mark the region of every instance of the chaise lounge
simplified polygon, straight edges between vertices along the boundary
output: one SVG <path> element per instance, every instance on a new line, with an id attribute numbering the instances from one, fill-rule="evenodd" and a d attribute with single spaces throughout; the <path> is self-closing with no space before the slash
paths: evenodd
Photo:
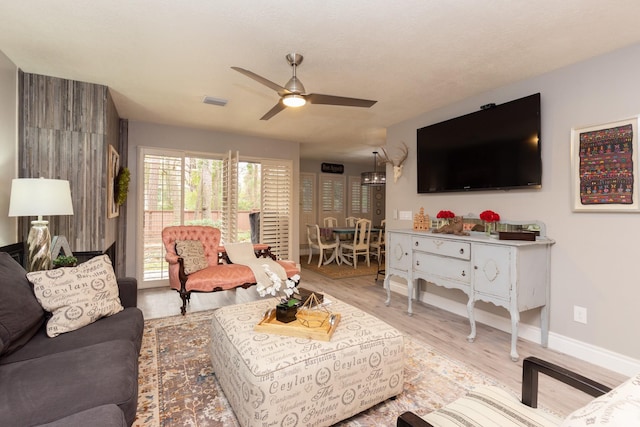
<path id="1" fill-rule="evenodd" d="M 397 427 L 544 427 L 559 426 L 566 427 L 589 426 L 640 426 L 640 373 L 613 389 L 560 366 L 534 357 L 529 357 L 523 360 L 522 389 L 522 400 L 520 401 L 512 394 L 497 386 L 482 387 L 437 410 L 421 416 L 413 412 L 404 412 L 397 420 Z M 597 398 L 585 406 L 578 409 L 564 419 L 541 409 L 537 409 L 538 395 L 538 380 L 539 372 Z"/>
<path id="2" fill-rule="evenodd" d="M 218 228 L 207 226 L 171 226 L 163 229 L 162 238 L 166 252 L 165 258 L 169 265 L 169 277 L 170 287 L 178 292 L 182 301 L 181 313 L 185 315 L 187 302 L 190 300 L 191 292 L 216 292 L 234 289 L 238 287 L 247 288 L 256 284 L 256 278 L 251 268 L 245 265 L 235 264 L 231 262 L 224 247 L 220 245 L 221 233 Z M 275 260 L 275 256 L 271 253 L 269 245 L 264 244 L 254 244 L 253 247 L 256 258 L 269 257 Z M 276 260 L 284 269 L 288 278 L 300 273 L 294 261 L 282 260 Z"/>

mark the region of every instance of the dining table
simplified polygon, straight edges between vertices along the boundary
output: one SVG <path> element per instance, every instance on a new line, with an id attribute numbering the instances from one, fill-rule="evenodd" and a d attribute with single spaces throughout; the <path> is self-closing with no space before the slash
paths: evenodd
<path id="1" fill-rule="evenodd" d="M 327 264 L 335 260 L 339 266 L 343 262 L 348 265 L 354 265 L 342 255 L 341 245 L 342 241 L 339 236 L 355 235 L 355 227 L 320 227 L 320 233 L 322 238 L 329 239 L 334 238 L 338 246 L 329 259 L 324 263 Z M 381 228 L 375 227 L 371 227 L 371 234 L 379 232 Z"/>

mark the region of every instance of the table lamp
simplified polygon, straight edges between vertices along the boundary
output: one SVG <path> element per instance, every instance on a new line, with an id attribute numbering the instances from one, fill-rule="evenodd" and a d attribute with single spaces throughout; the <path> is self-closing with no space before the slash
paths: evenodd
<path id="1" fill-rule="evenodd" d="M 51 268 L 51 238 L 48 227 L 48 221 L 43 220 L 43 216 L 64 215 L 73 215 L 73 207 L 71 197 L 69 181 L 65 180 L 39 178 L 21 178 L 12 180 L 9 213 L 9 217 L 30 216 L 35 216 L 39 218 L 31 222 L 32 226 L 27 239 L 28 251 L 28 271 L 46 270 Z"/>

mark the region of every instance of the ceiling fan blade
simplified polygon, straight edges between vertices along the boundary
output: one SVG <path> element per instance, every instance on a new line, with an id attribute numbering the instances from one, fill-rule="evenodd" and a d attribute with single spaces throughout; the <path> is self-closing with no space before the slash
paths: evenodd
<path id="1" fill-rule="evenodd" d="M 248 70 L 238 67 L 233 66 L 232 69 L 237 71 L 247 76 L 268 87 L 278 92 L 289 92 L 285 88 L 271 81 L 252 72 Z"/>
<path id="2" fill-rule="evenodd" d="M 306 100 L 313 104 L 322 104 L 344 106 L 363 107 L 368 108 L 375 104 L 377 101 L 354 98 L 335 96 L 331 95 L 315 94 L 309 94 L 305 96 Z"/>
<path id="3" fill-rule="evenodd" d="M 284 109 L 286 108 L 286 107 L 282 101 L 281 99 L 278 103 L 263 116 L 262 116 L 260 120 L 268 120 Z"/>

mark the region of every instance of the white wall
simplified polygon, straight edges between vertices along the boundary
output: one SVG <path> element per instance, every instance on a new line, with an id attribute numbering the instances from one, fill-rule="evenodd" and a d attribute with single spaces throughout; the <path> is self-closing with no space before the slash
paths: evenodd
<path id="1" fill-rule="evenodd" d="M 258 158 L 285 159 L 293 160 L 293 177 L 299 176 L 299 143 L 217 132 L 141 122 L 129 121 L 129 168 L 131 172 L 130 190 L 127 203 L 127 213 L 126 272 L 128 276 L 136 277 L 136 241 L 142 238 L 142 230 L 139 223 L 137 205 L 139 187 L 138 152 L 140 147 L 150 147 L 182 150 L 197 153 L 206 153 L 225 154 L 230 150 L 239 151 L 241 158 L 253 157 Z M 298 208 L 299 186 L 298 180 L 294 178 L 293 189 L 293 213 L 292 224 L 298 224 L 299 220 Z M 291 259 L 298 261 L 299 257 L 299 233 L 297 227 L 292 227 L 292 239 L 293 251 Z M 140 284 L 142 278 L 138 277 Z"/>
<path id="2" fill-rule="evenodd" d="M 460 214 L 475 213 L 488 209 L 498 212 L 504 219 L 519 220 L 537 219 L 546 223 L 548 236 L 557 241 L 552 249 L 551 282 L 551 339 L 558 337 L 556 348 L 577 339 L 585 352 L 609 352 L 640 361 L 640 341 L 637 334 L 640 281 L 638 276 L 640 233 L 640 213 L 577 213 L 571 211 L 570 134 L 572 128 L 605 123 L 640 115 L 640 44 L 534 78 L 508 85 L 389 127 L 386 144 L 394 146 L 404 141 L 410 146 L 410 153 L 404 167 L 404 173 L 397 184 L 387 184 L 387 218 L 392 218 L 392 209 L 417 211 L 421 206 L 432 216 L 443 208 Z M 416 129 L 447 119 L 479 110 L 480 105 L 494 102 L 498 104 L 532 94 L 541 92 L 543 177 L 542 190 L 503 191 L 418 195 L 416 189 Z M 588 323 L 584 325 L 573 321 L 574 304 L 588 309 Z M 539 310 L 533 310 L 522 315 L 523 322 L 538 326 Z M 447 298 L 461 302 L 461 296 L 452 291 L 432 290 Z M 389 228 L 412 228 L 410 221 L 395 221 L 388 222 Z M 480 303 L 478 307 L 506 317 L 506 311 Z M 425 96 L 429 96 L 429 88 L 423 88 Z"/>
<path id="3" fill-rule="evenodd" d="M 24 239 L 17 239 L 17 219 L 8 217 L 10 193 L 12 179 L 17 177 L 18 146 L 17 135 L 17 111 L 18 107 L 17 82 L 17 68 L 0 50 L 0 219 L 0 246 L 11 244 Z"/>

